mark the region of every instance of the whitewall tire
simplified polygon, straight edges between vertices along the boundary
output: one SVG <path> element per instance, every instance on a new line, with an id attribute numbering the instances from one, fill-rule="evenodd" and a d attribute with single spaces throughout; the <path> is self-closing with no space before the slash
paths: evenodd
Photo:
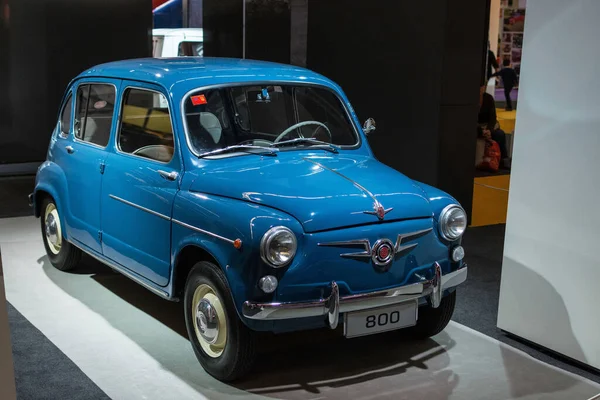
<path id="1" fill-rule="evenodd" d="M 81 258 L 81 251 L 64 239 L 64 229 L 63 220 L 59 213 L 58 208 L 52 198 L 46 197 L 42 202 L 40 215 L 42 236 L 46 252 L 49 260 L 53 266 L 60 270 L 65 271 L 71 270 L 77 266 Z"/>
<path id="2" fill-rule="evenodd" d="M 251 368 L 255 355 L 255 334 L 239 319 L 227 281 L 221 269 L 213 263 L 207 262 L 197 262 L 191 270 L 187 279 L 184 296 L 184 309 L 187 332 L 194 351 L 200 363 L 207 373 L 222 381 L 231 381 L 241 377 Z"/>

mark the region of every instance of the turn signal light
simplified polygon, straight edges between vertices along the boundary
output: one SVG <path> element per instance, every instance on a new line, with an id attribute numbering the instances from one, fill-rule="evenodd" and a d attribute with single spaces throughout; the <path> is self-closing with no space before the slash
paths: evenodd
<path id="1" fill-rule="evenodd" d="M 240 250 L 242 246 L 242 242 L 241 239 L 237 238 L 239 239 L 235 239 L 233 243 L 234 248 L 239 250 L 239 248 Z"/>

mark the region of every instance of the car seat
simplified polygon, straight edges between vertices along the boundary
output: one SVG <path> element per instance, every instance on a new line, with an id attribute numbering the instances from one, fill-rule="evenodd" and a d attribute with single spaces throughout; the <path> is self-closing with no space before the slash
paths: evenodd
<path id="1" fill-rule="evenodd" d="M 112 122 L 112 115 L 107 116 L 89 117 L 85 117 L 84 134 L 82 140 L 102 146 L 106 146 L 109 140 Z"/>
<path id="2" fill-rule="evenodd" d="M 200 125 L 209 133 L 213 140 L 216 145 L 221 140 L 222 132 L 222 127 L 220 122 L 217 116 L 209 112 L 200 112 Z"/>

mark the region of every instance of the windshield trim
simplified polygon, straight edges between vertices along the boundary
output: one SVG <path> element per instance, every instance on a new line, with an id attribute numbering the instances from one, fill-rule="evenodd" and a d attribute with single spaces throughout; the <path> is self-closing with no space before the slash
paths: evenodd
<path id="1" fill-rule="evenodd" d="M 195 92 L 219 88 L 226 88 L 243 86 L 262 85 L 266 84 L 273 85 L 279 84 L 284 85 L 311 86 L 327 90 L 335 96 L 341 104 L 357 139 L 355 145 L 334 145 L 343 150 L 353 150 L 362 147 L 362 137 L 359 132 L 350 112 L 347 105 L 335 90 L 325 85 L 309 82 L 303 82 L 288 80 L 263 80 L 259 81 L 254 81 L 236 82 L 219 84 L 215 84 L 197 87 L 186 92 L 182 97 L 180 103 L 181 117 L 183 125 L 185 140 L 190 151 L 195 157 L 199 158 L 207 152 L 197 153 L 191 143 L 188 131 L 187 119 L 185 113 L 185 100 Z M 298 149 L 307 149 L 305 147 Z"/>

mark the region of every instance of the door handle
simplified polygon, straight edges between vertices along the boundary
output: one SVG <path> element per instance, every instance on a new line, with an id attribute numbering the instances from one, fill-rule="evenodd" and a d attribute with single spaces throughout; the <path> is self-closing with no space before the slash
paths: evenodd
<path id="1" fill-rule="evenodd" d="M 68 153 L 70 154 L 74 153 L 74 149 L 73 147 L 69 145 L 70 146 L 67 146 L 65 147 Z"/>
<path id="2" fill-rule="evenodd" d="M 161 170 L 156 171 L 165 179 L 167 180 L 174 181 L 178 178 L 178 173 L 174 171 L 169 172 Z"/>

